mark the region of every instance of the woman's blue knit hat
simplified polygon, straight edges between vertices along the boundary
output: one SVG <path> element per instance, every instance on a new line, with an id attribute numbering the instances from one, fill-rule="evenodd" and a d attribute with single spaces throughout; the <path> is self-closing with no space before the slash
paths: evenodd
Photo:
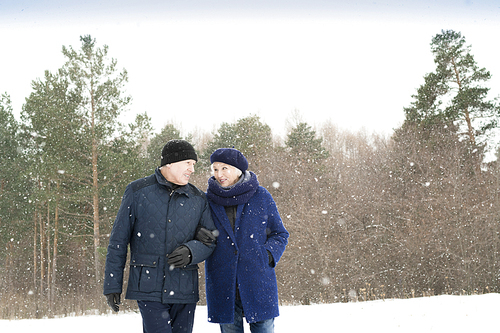
<path id="1" fill-rule="evenodd" d="M 215 162 L 219 162 L 227 164 L 235 167 L 244 172 L 248 169 L 248 161 L 242 153 L 236 149 L 232 148 L 220 148 L 213 152 L 210 158 L 211 165 Z"/>

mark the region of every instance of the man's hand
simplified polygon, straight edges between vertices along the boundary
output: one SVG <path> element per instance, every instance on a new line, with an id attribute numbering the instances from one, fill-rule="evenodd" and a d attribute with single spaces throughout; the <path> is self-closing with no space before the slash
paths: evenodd
<path id="1" fill-rule="evenodd" d="M 113 294 L 109 294 L 105 295 L 106 299 L 107 299 L 107 303 L 115 313 L 119 311 L 119 306 L 117 305 L 121 304 L 120 299 L 121 298 L 121 294 L 119 293 L 111 293 Z"/>
<path id="2" fill-rule="evenodd" d="M 198 226 L 197 229 L 195 236 L 195 239 L 203 243 L 204 245 L 209 246 L 213 244 L 215 244 L 216 238 L 216 237 L 213 233 L 213 232 L 201 226 Z"/>
<path id="3" fill-rule="evenodd" d="M 167 261 L 171 268 L 179 268 L 184 267 L 191 263 L 191 258 L 192 256 L 190 251 L 188 247 L 184 245 L 182 245 L 178 247 L 168 256 L 168 261 Z"/>

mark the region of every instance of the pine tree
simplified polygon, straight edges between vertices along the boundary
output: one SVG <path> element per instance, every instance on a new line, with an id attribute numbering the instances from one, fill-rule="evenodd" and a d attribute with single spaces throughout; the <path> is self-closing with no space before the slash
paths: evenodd
<path id="1" fill-rule="evenodd" d="M 101 195 L 107 186 L 114 186 L 118 180 L 128 176 L 123 172 L 126 167 L 120 157 L 125 149 L 122 145 L 125 141 L 118 118 L 130 101 L 130 97 L 124 96 L 122 90 L 128 79 L 126 70 L 118 71 L 116 60 L 108 57 L 108 47 L 98 48 L 95 40 L 88 36 L 83 36 L 81 49 L 77 52 L 71 47 L 63 47 L 62 51 L 67 60 L 63 67 L 53 74 L 47 71 L 43 80 L 33 81 L 33 91 L 23 108 L 22 116 L 27 127 L 25 132 L 32 134 L 32 160 L 33 174 L 40 179 L 45 195 L 44 202 L 60 204 L 57 198 L 64 195 L 68 210 L 83 222 L 92 221 L 94 252 L 95 279 L 97 283 L 100 278 L 101 216 L 104 207 L 100 207 Z M 79 209 L 78 215 L 73 211 Z M 58 212 L 58 206 L 53 208 Z"/>
<path id="2" fill-rule="evenodd" d="M 461 33 L 451 30 L 443 31 L 432 38 L 431 50 L 435 58 L 436 70 L 424 77 L 425 83 L 418 89 L 411 106 L 405 109 L 406 121 L 420 123 L 424 125 L 439 122 L 443 123 L 452 122 L 459 127 L 460 133 L 465 135 L 473 146 L 485 144 L 489 131 L 497 125 L 499 117 L 499 108 L 493 101 L 487 99 L 489 88 L 484 85 L 491 78 L 491 74 L 484 68 L 479 68 L 471 52 L 471 46 L 466 45 L 465 37 Z"/>
<path id="3" fill-rule="evenodd" d="M 213 139 L 207 146 L 206 150 L 202 156 L 204 161 L 208 161 L 211 154 L 218 148 L 234 148 L 239 150 L 246 156 L 253 171 L 258 172 L 262 168 L 262 164 L 269 149 L 272 149 L 272 134 L 271 129 L 268 125 L 261 122 L 260 117 L 254 115 L 238 119 L 234 124 L 223 123 L 218 130 Z"/>
<path id="4" fill-rule="evenodd" d="M 288 148 L 290 148 L 290 155 L 296 157 L 300 163 L 318 163 L 328 158 L 329 154 L 327 150 L 322 145 L 322 138 L 316 138 L 316 132 L 306 123 L 300 123 L 295 127 L 294 127 L 288 135 L 285 143 Z"/>
<path id="5" fill-rule="evenodd" d="M 25 210 L 24 202 L 32 184 L 24 178 L 24 174 L 20 172 L 25 166 L 23 151 L 20 140 L 19 125 L 14 116 L 9 94 L 3 94 L 0 98 L 0 168 L 2 171 L 0 175 L 0 240 L 4 244 L 15 234 L 22 234 L 21 230 L 14 230 L 12 221 L 20 220 L 29 216 L 29 211 Z"/>

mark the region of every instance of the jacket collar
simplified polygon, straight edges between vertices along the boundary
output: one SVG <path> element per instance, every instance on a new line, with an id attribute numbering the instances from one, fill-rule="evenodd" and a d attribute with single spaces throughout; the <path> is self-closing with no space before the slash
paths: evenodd
<path id="1" fill-rule="evenodd" d="M 174 184 L 167 180 L 166 179 L 163 175 L 160 170 L 160 166 L 155 169 L 155 174 L 157 182 L 161 185 L 167 187 L 167 189 L 171 192 L 173 191 L 177 193 L 184 194 L 188 196 L 191 192 L 192 193 L 189 183 L 186 185 L 178 185 Z"/>

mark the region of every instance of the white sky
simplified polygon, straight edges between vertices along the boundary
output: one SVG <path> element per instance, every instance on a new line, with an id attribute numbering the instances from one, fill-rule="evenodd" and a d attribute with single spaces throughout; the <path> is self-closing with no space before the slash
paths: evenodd
<path id="1" fill-rule="evenodd" d="M 419 1 L 373 0 L 346 1 L 336 0 L 212 0 L 72 1 L 0 0 L 0 93 L 10 93 L 17 116 L 30 93 L 32 80 L 43 77 L 45 70 L 56 71 L 65 61 L 61 51 L 63 44 L 80 50 L 79 36 L 89 34 L 96 38 L 98 46 L 109 45 L 109 56 L 118 59 L 118 66 L 129 72 L 128 93 L 134 98 L 125 120 L 131 122 L 137 113 L 147 111 L 157 130 L 172 120 L 186 134 L 200 129 L 208 132 L 217 128 L 223 122 L 230 122 L 256 113 L 279 135 L 284 135 L 286 120 L 297 109 L 303 120 L 314 126 L 329 119 L 342 128 L 354 130 L 361 129 L 390 134 L 404 119 L 403 108 L 409 105 L 425 74 L 434 70 L 433 56 L 430 51 L 431 38 L 443 29 L 452 29 L 464 35 L 479 66 L 484 67 L 492 73 L 490 98 L 500 96 L 499 38 L 500 34 L 500 1 L 426 0 Z"/>

